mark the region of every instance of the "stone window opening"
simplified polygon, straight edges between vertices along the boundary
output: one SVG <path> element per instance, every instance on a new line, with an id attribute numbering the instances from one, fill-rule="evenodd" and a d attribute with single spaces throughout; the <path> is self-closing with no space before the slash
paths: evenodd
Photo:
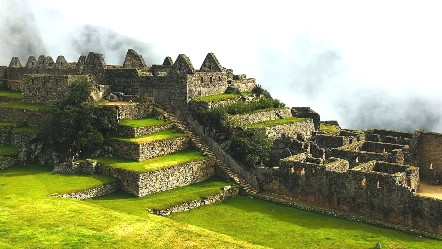
<path id="1" fill-rule="evenodd" d="M 300 173 L 302 177 L 303 176 L 305 175 L 305 169 L 303 167 Z"/>
<path id="2" fill-rule="evenodd" d="M 366 178 L 363 178 L 361 182 L 361 186 L 364 186 L 365 188 L 366 184 Z"/>
<path id="3" fill-rule="evenodd" d="M 359 163 L 359 157 L 356 157 L 355 160 L 356 163 Z"/>
<path id="4" fill-rule="evenodd" d="M 202 76 L 200 79 L 201 84 L 202 83 L 204 83 L 204 78 Z"/>
<path id="5" fill-rule="evenodd" d="M 222 80 L 220 75 L 219 77 L 218 75 L 218 81 L 221 81 Z"/>
<path id="6" fill-rule="evenodd" d="M 212 65 L 209 65 L 209 70 L 212 70 Z"/>
<path id="7" fill-rule="evenodd" d="M 210 76 L 209 80 L 211 84 L 212 82 L 213 84 L 213 76 Z"/>
<path id="8" fill-rule="evenodd" d="M 376 186 L 379 190 L 381 187 L 380 186 L 380 182 L 378 180 Z"/>
<path id="9" fill-rule="evenodd" d="M 430 163 L 429 168 L 431 171 L 433 169 L 433 165 L 434 164 Z"/>
<path id="10" fill-rule="evenodd" d="M 293 168 L 294 167 L 290 168 L 290 173 L 293 174 L 295 173 L 295 169 Z"/>

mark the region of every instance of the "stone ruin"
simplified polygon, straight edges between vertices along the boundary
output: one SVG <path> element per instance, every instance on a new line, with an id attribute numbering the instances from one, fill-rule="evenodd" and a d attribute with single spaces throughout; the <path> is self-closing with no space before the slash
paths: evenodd
<path id="1" fill-rule="evenodd" d="M 190 101 L 199 97 L 221 94 L 234 89 L 238 92 L 251 92 L 256 86 L 255 79 L 233 74 L 233 70 L 224 68 L 213 53 L 208 53 L 199 69 L 195 69 L 189 58 L 183 54 L 178 55 L 174 62 L 169 56 L 160 65 L 148 65 L 136 51 L 129 49 L 123 65 L 107 65 L 102 54 L 90 52 L 87 56 L 80 56 L 77 62 L 67 62 L 63 56 L 58 56 L 55 62 L 50 56 L 29 57 L 24 67 L 17 56 L 13 58 L 8 66 L 0 66 L 0 88 L 22 92 L 24 102 L 45 104 L 65 98 L 66 88 L 78 79 L 90 81 L 95 87 L 95 100 L 103 99 L 113 103 L 114 113 L 118 120 L 128 118 L 141 118 L 152 112 L 154 105 L 176 114 L 188 124 L 207 143 L 218 159 L 225 162 L 250 185 L 264 193 L 269 193 L 339 210 L 417 229 L 436 234 L 442 235 L 442 200 L 426 196 L 418 190 L 421 184 L 442 185 L 442 134 L 420 130 L 413 133 L 379 129 L 358 130 L 342 129 L 336 121 L 321 121 L 318 113 L 308 107 L 297 107 L 266 111 L 228 117 L 239 126 L 281 118 L 296 117 L 305 120 L 298 123 L 262 128 L 274 143 L 272 149 L 276 158 L 272 167 L 257 167 L 252 173 L 243 170 L 204 129 L 201 124 L 192 119 L 190 112 L 194 109 L 209 109 L 222 103 L 198 103 Z M 36 113 L 13 111 L 0 108 L 1 121 L 21 120 L 35 126 L 43 122 Z M 133 155 L 134 150 L 122 150 L 138 160 L 139 155 Z M 140 193 L 129 182 L 131 192 Z M 333 128 L 331 132 L 322 130 L 324 126 Z M 3 140 L 12 139 L 1 135 Z M 128 105 L 118 105 L 125 101 Z M 124 181 L 130 182 L 130 177 Z"/>

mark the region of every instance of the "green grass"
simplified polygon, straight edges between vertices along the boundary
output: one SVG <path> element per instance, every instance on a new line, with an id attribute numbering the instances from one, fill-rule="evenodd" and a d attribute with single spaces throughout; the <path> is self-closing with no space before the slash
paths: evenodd
<path id="1" fill-rule="evenodd" d="M 22 109 L 37 110 L 44 109 L 45 106 L 40 104 L 36 104 L 23 102 L 19 101 L 15 101 L 13 102 L 0 102 L 0 108 L 5 108 L 18 109 Z"/>
<path id="2" fill-rule="evenodd" d="M 142 127 L 157 126 L 164 125 L 168 123 L 170 123 L 170 121 L 162 120 L 155 118 L 144 118 L 146 119 L 128 120 L 122 120 L 119 125 L 133 127 L 135 128 Z"/>
<path id="3" fill-rule="evenodd" d="M 250 97 L 254 95 L 252 92 L 241 92 L 241 94 L 245 97 Z"/>
<path id="4" fill-rule="evenodd" d="M 306 120 L 305 118 L 289 117 L 289 118 L 273 120 L 262 122 L 251 124 L 244 126 L 247 128 L 261 128 L 274 126 L 278 125 L 282 125 L 292 123 L 305 121 Z"/>
<path id="5" fill-rule="evenodd" d="M 210 179 L 202 182 L 178 188 L 164 192 L 148 195 L 144 197 L 138 198 L 124 192 L 120 191 L 107 196 L 99 197 L 87 201 L 104 207 L 106 207 L 118 211 L 147 218 L 148 215 L 146 211 L 148 209 L 163 209 L 182 203 L 203 198 L 212 195 L 217 194 L 222 192 L 221 188 L 230 184 L 223 181 Z"/>
<path id="6" fill-rule="evenodd" d="M 0 122 L 0 127 L 12 126 L 16 126 L 17 124 L 14 122 Z"/>
<path id="7" fill-rule="evenodd" d="M 101 206 L 93 202 L 80 201 L 76 200 L 51 197 L 50 194 L 56 192 L 60 193 L 80 188 L 87 188 L 107 182 L 107 179 L 100 179 L 95 176 L 60 175 L 51 173 L 49 168 L 38 166 L 31 166 L 27 167 L 13 167 L 0 171 L 0 248 L 8 247 L 21 248 L 183 248 L 235 248 L 254 247 L 249 243 L 196 227 L 175 222 L 167 218 L 146 214 L 142 217 L 128 214 L 123 211 L 117 211 L 105 205 Z M 126 206 L 130 210 L 132 206 Z"/>
<path id="8" fill-rule="evenodd" d="M 21 92 L 19 92 L 8 90 L 1 90 L 0 93 L 0 97 L 6 97 L 12 99 L 16 99 L 16 100 L 24 98 L 23 97 L 23 96 Z"/>
<path id="9" fill-rule="evenodd" d="M 163 168 L 179 165 L 190 162 L 203 160 L 207 157 L 200 154 L 202 153 L 194 150 L 185 150 L 165 155 L 155 158 L 139 162 L 126 159 L 118 157 L 107 157 L 95 158 L 96 161 L 110 167 L 124 169 L 132 171 L 143 172 L 154 171 Z"/>
<path id="10" fill-rule="evenodd" d="M 169 129 L 167 130 L 166 130 L 150 134 L 134 138 L 113 138 L 121 141 L 135 143 L 141 144 L 142 143 L 147 143 L 160 140 L 172 139 L 173 138 L 182 137 L 186 135 L 173 129 Z"/>
<path id="11" fill-rule="evenodd" d="M 171 218 L 176 221 L 194 225 L 231 236 L 235 238 L 274 248 L 374 248 L 376 243 L 380 242 L 383 248 L 442 248 L 442 241 L 417 237 L 413 235 L 337 218 L 308 212 L 264 201 L 241 196 L 226 200 L 219 205 L 207 206 L 184 213 L 173 214 Z"/>
<path id="12" fill-rule="evenodd" d="M 235 94 L 228 94 L 224 93 L 224 94 L 213 95 L 201 97 L 194 98 L 193 100 L 198 101 L 207 102 L 220 101 L 225 100 L 234 99 L 239 97 L 239 95 Z"/>
<path id="13" fill-rule="evenodd" d="M 19 153 L 19 148 L 14 146 L 4 145 L 0 145 L 0 156 L 9 156 L 18 155 Z"/>
<path id="14" fill-rule="evenodd" d="M 36 127 L 22 126 L 24 127 L 18 127 L 14 129 L 14 132 L 20 133 L 21 132 L 34 132 L 34 133 L 39 131 L 40 129 Z"/>
<path id="15" fill-rule="evenodd" d="M 334 125 L 330 125 L 322 123 L 320 123 L 320 128 L 319 130 L 325 134 L 329 134 L 332 135 L 336 134 L 336 136 L 339 132 L 338 127 Z"/>

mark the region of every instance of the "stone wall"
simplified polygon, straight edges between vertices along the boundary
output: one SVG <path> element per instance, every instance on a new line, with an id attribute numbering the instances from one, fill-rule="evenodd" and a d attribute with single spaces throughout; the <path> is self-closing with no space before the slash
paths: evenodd
<path id="1" fill-rule="evenodd" d="M 391 130 L 379 129 L 370 129 L 366 130 L 366 139 L 369 141 L 380 142 L 396 144 L 409 145 L 413 137 L 413 133 L 403 132 Z"/>
<path id="2" fill-rule="evenodd" d="M 315 141 L 320 148 L 337 148 L 348 144 L 350 142 L 349 141 L 348 137 L 342 136 L 335 136 L 318 134 L 315 139 Z"/>
<path id="3" fill-rule="evenodd" d="M 112 182 L 114 183 L 110 183 L 100 186 L 84 190 L 72 192 L 73 193 L 59 194 L 53 194 L 51 195 L 55 197 L 66 198 L 70 198 L 74 199 L 81 200 L 107 195 L 116 191 L 119 187 L 119 183 L 117 182 Z"/>
<path id="4" fill-rule="evenodd" d="M 336 209 L 371 218 L 422 230 L 431 233 L 442 235 L 442 215 L 439 211 L 442 206 L 442 200 L 418 196 L 414 193 L 412 188 L 408 185 L 416 171 L 407 176 L 407 173 L 393 174 L 372 171 L 366 172 L 357 169 L 340 172 L 329 170 L 322 166 L 309 163 L 282 160 L 279 169 L 262 169 L 257 176 L 261 187 L 264 191 L 293 198 L 301 201 Z"/>
<path id="5" fill-rule="evenodd" d="M 29 109 L 9 108 L 0 108 L 0 121 L 23 123 L 29 124 L 27 125 L 32 126 L 39 126 L 44 123 L 44 122 L 46 118 L 45 112 L 42 110 Z"/>
<path id="6" fill-rule="evenodd" d="M 111 142 L 113 149 L 114 153 L 122 157 L 138 161 L 141 161 L 182 150 L 189 146 L 189 137 L 185 136 L 181 137 L 154 141 L 147 143 L 142 143 L 140 144 L 132 142 L 126 142 L 116 139 L 112 139 Z"/>
<path id="7" fill-rule="evenodd" d="M 168 110 L 175 112 L 178 110 L 187 110 L 188 95 L 188 91 L 187 80 L 188 75 L 172 75 L 168 76 L 158 77 L 153 76 L 149 77 L 142 77 L 140 85 L 141 96 L 146 96 L 153 97 L 155 102 L 163 107 Z"/>
<path id="8" fill-rule="evenodd" d="M 247 128 L 250 129 L 262 129 L 265 133 L 270 139 L 275 140 L 284 136 L 291 137 L 295 137 L 301 141 L 307 141 L 311 139 L 312 135 L 315 130 L 313 122 L 311 119 L 303 119 L 305 120 L 279 125 L 269 126 L 262 128 Z"/>
<path id="9" fill-rule="evenodd" d="M 362 163 L 364 163 L 375 160 L 375 161 L 379 161 L 396 162 L 396 160 L 391 160 L 388 153 L 380 153 L 361 151 L 349 150 L 337 148 L 338 149 L 331 149 L 329 155 L 326 157 L 330 157 L 341 158 L 349 161 L 350 165 L 350 169 Z"/>
<path id="10" fill-rule="evenodd" d="M 18 162 L 18 159 L 14 157 L 4 156 L 0 156 L 0 169 L 3 169 L 8 168 L 14 165 Z"/>
<path id="11" fill-rule="evenodd" d="M 414 144 L 414 163 L 419 167 L 422 180 L 430 182 L 434 184 L 442 184 L 442 155 L 441 151 L 442 145 L 442 134 L 422 131 L 417 131 Z"/>
<path id="12" fill-rule="evenodd" d="M 121 182 L 121 188 L 126 191 L 136 196 L 141 197 L 150 194 L 165 191 L 171 189 L 196 183 L 210 178 L 214 173 L 214 161 L 208 158 L 204 160 L 186 163 L 178 166 L 169 167 L 154 171 L 143 173 L 108 167 L 98 164 L 96 170 L 97 173 L 117 177 Z"/>
<path id="13" fill-rule="evenodd" d="M 223 192 L 210 196 L 204 197 L 200 199 L 181 203 L 165 209 L 154 209 L 148 210 L 148 212 L 154 214 L 163 216 L 167 216 L 173 213 L 177 213 L 191 210 L 202 206 L 207 205 L 218 203 L 230 197 L 236 196 L 240 190 L 237 188 L 232 188 L 231 186 L 227 186 L 223 188 Z"/>
<path id="14" fill-rule="evenodd" d="M 381 153 L 386 152 L 390 152 L 397 149 L 402 149 L 406 146 L 405 145 L 401 145 L 388 143 L 375 142 L 367 141 L 363 143 L 361 150 L 371 152 Z"/>
<path id="15" fill-rule="evenodd" d="M 7 67 L 5 66 L 0 66 L 0 89 L 5 88 L 6 88 L 6 82 L 3 80 L 6 79 L 6 73 Z"/>
<path id="16" fill-rule="evenodd" d="M 234 79 L 229 82 L 228 86 L 233 88 L 237 88 L 240 92 L 250 92 L 255 88 L 256 84 L 256 79 L 252 78 L 237 78 L 239 79 Z"/>
<path id="17" fill-rule="evenodd" d="M 126 94 L 139 94 L 140 88 L 139 83 L 140 85 L 140 77 L 137 68 L 125 68 L 123 69 L 105 69 L 105 83 L 111 86 L 111 92 L 122 92 Z"/>
<path id="18" fill-rule="evenodd" d="M 170 122 L 163 125 L 159 125 L 143 127 L 133 127 L 120 125 L 118 128 L 118 135 L 121 137 L 137 137 L 165 130 L 173 127 L 173 123 Z"/>
<path id="19" fill-rule="evenodd" d="M 259 112 L 255 112 L 242 114 L 232 115 L 229 116 L 229 121 L 234 124 L 238 126 L 244 126 L 250 124 L 262 122 L 279 119 L 283 118 L 287 118 L 292 116 L 290 108 L 285 107 L 285 108 L 276 109 L 274 110 L 270 110 Z"/>
<path id="20" fill-rule="evenodd" d="M 188 90 L 188 97 L 191 98 L 204 96 L 215 95 L 224 93 L 227 88 L 227 77 L 225 72 L 200 72 L 198 71 L 191 75 L 187 78 Z"/>

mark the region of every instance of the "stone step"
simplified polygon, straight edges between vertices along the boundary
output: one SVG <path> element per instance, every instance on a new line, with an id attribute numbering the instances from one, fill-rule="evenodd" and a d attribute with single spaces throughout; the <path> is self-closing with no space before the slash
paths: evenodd
<path id="1" fill-rule="evenodd" d="M 198 158 L 186 160 L 171 159 L 169 162 L 167 158 L 174 156 L 179 157 L 185 153 L 199 153 L 196 151 L 191 151 L 187 151 L 174 153 L 161 157 L 139 162 L 136 162 L 120 158 L 96 158 L 97 163 L 95 167 L 95 172 L 115 177 L 120 179 L 122 189 L 127 192 L 139 197 L 145 196 L 151 194 L 164 191 L 183 186 L 185 186 L 205 180 L 213 176 L 215 171 L 215 166 L 213 161 L 209 157 L 199 156 Z"/>
<path id="2" fill-rule="evenodd" d="M 144 118 L 146 119 L 128 120 L 122 120 L 118 126 L 117 135 L 121 137 L 129 137 L 133 138 L 142 136 L 172 128 L 174 124 L 167 120 L 163 120 L 156 118 Z"/>
<path id="3" fill-rule="evenodd" d="M 115 154 L 122 157 L 138 161 L 141 161 L 182 150 L 189 147 L 189 137 L 182 133 L 172 130 L 165 130 L 147 135 L 134 138 L 114 138 L 110 140 L 111 145 Z"/>

